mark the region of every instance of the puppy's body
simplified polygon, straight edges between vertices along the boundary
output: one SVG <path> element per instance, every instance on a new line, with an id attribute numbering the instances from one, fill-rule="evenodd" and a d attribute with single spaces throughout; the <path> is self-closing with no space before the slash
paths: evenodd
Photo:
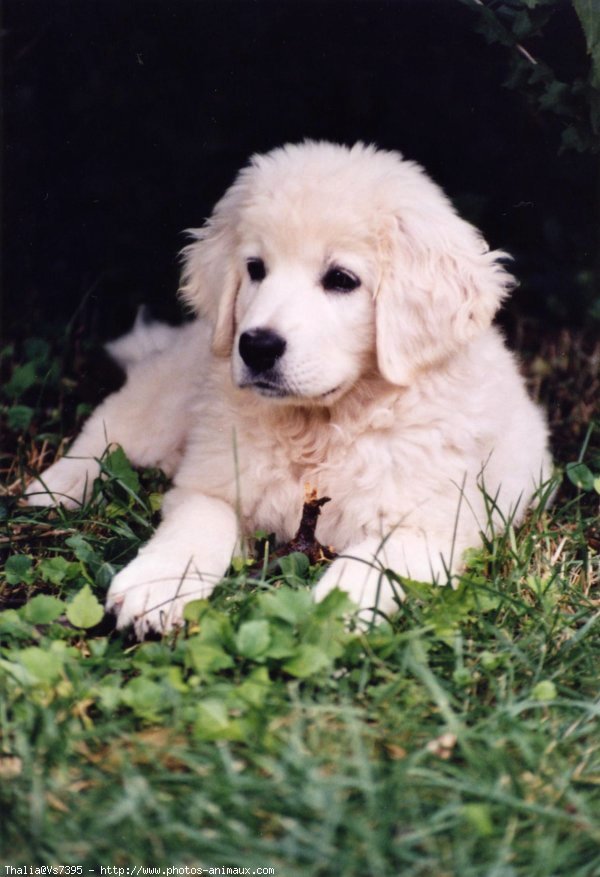
<path id="1" fill-rule="evenodd" d="M 136 465 L 161 465 L 174 479 L 156 535 L 111 585 L 108 605 L 117 611 L 120 627 L 133 622 L 138 633 L 179 623 L 185 601 L 208 593 L 224 573 L 240 536 L 261 527 L 287 540 L 295 531 L 306 482 L 331 498 L 319 521 L 318 538 L 344 555 L 330 566 L 316 588 L 317 599 L 339 584 L 362 607 L 394 608 L 392 588 L 379 575 L 382 564 L 414 579 L 445 582 L 460 567 L 462 555 L 492 524 L 482 488 L 493 500 L 495 525 L 521 518 L 535 490 L 550 474 L 544 418 L 527 396 L 515 362 L 490 322 L 510 280 L 473 228 L 458 218 L 440 191 L 418 168 L 394 155 L 358 145 L 351 150 L 329 144 L 304 144 L 255 159 L 217 206 L 213 217 L 188 250 L 183 294 L 206 317 L 165 336 L 152 327 L 137 326 L 130 340 L 119 344 L 129 373 L 125 388 L 97 409 L 68 455 L 52 467 L 42 479 L 59 502 L 63 493 L 80 500 L 86 483 L 98 473 L 95 462 L 109 442 L 119 442 Z"/>
<path id="2" fill-rule="evenodd" d="M 462 493 L 472 508 L 462 516 L 471 519 L 471 543 L 488 524 L 480 484 L 493 496 L 499 491 L 500 507 L 515 509 L 532 466 L 539 462 L 545 436 L 543 418 L 528 399 L 514 361 L 495 329 L 491 328 L 444 365 L 416 378 L 411 388 L 396 388 L 374 373 L 359 380 L 352 390 L 329 408 L 279 406 L 232 386 L 227 366 L 215 359 L 196 400 L 187 453 L 175 477 L 175 485 L 214 495 L 241 509 L 246 532 L 259 528 L 272 530 L 287 541 L 297 528 L 300 499 L 306 482 L 334 500 L 323 508 L 319 522 L 320 540 L 344 550 L 371 533 L 383 538 L 396 525 L 446 532 L 456 516 Z M 237 452 L 234 456 L 231 438 L 235 435 Z M 534 452 L 527 453 L 533 440 Z"/>

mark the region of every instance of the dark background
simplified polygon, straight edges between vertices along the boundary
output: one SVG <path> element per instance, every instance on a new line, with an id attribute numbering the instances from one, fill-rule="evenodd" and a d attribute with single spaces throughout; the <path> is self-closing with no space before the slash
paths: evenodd
<path id="1" fill-rule="evenodd" d="M 548 323 L 588 321 L 589 289 L 584 280 L 593 266 L 597 241 L 597 158 L 572 152 L 558 156 L 561 123 L 529 108 L 522 95 L 504 88 L 510 49 L 488 44 L 474 29 L 476 15 L 457 0 L 94 0 L 8 0 L 4 4 L 3 300 L 5 333 L 40 331 L 85 313 L 87 332 L 108 338 L 127 327 L 139 302 L 149 302 L 157 315 L 173 317 L 183 228 L 200 225 L 249 154 L 308 137 L 347 142 L 372 141 L 419 161 L 451 196 L 463 214 L 481 228 L 493 247 L 507 248 L 516 258 L 515 271 L 523 282 L 512 307 Z M 570 4 L 565 4 L 535 47 L 560 76 L 573 77 L 586 62 L 583 36 Z"/>

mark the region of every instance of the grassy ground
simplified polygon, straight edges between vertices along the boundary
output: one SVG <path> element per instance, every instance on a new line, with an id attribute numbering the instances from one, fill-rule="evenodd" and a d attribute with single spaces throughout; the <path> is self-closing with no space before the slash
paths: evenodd
<path id="1" fill-rule="evenodd" d="M 35 339 L 3 350 L 4 492 L 0 498 L 5 559 L 0 584 L 0 864 L 107 866 L 271 868 L 276 877 L 366 875 L 380 877 L 592 877 L 600 874 L 600 607 L 597 515 L 600 465 L 600 427 L 589 431 L 598 397 L 598 346 L 565 332 L 536 345 L 527 364 L 533 390 L 549 406 L 559 464 L 566 472 L 554 507 L 533 512 L 524 526 L 499 537 L 474 555 L 456 592 L 413 584 L 397 615 L 366 634 L 347 629 L 347 600 L 337 592 L 316 608 L 308 595 L 317 571 L 298 555 L 282 561 L 282 573 L 270 577 L 240 560 L 211 601 L 192 604 L 184 633 L 138 645 L 112 632 L 99 607 L 113 572 L 130 559 L 152 530 L 166 483 L 159 472 L 134 473 L 119 452 L 104 460 L 105 478 L 92 503 L 80 512 L 30 511 L 17 498 L 26 471 L 48 463 L 88 410 L 86 393 L 71 374 L 85 372 L 86 353 L 75 345 L 66 360 L 54 356 L 64 343 Z"/>

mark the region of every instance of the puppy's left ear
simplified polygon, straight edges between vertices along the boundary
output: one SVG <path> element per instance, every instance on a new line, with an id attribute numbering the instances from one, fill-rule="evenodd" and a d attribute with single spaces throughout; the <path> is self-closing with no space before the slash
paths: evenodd
<path id="1" fill-rule="evenodd" d="M 227 357 L 231 352 L 235 330 L 235 302 L 240 282 L 239 274 L 234 257 L 234 217 L 236 213 L 236 185 L 234 184 L 217 205 L 212 216 L 202 228 L 188 230 L 194 240 L 182 252 L 184 263 L 179 294 L 196 314 L 207 318 L 213 324 L 212 348 L 214 355 Z"/>
<path id="2" fill-rule="evenodd" d="M 389 382 L 399 385 L 408 385 L 415 374 L 441 362 L 489 326 L 502 301 L 515 284 L 500 262 L 507 255 L 499 251 L 491 252 L 477 229 L 458 217 L 440 191 L 433 203 L 419 205 L 419 211 L 402 210 L 402 215 L 391 218 L 382 234 L 383 275 L 376 295 L 376 339 L 379 370 Z"/>

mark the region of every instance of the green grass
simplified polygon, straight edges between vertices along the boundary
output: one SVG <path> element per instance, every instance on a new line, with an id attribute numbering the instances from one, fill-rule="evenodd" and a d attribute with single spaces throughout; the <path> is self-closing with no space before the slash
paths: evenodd
<path id="1" fill-rule="evenodd" d="M 184 632 L 140 645 L 110 631 L 99 609 L 113 572 L 127 562 L 152 530 L 166 481 L 157 472 L 134 473 L 119 452 L 104 459 L 104 480 L 91 504 L 79 512 L 30 510 L 17 499 L 26 468 L 37 467 L 43 444 L 52 454 L 85 412 L 76 386 L 44 341 L 3 352 L 6 377 L 3 414 L 8 426 L 4 468 L 6 489 L 0 500 L 5 558 L 0 584 L 0 864 L 60 864 L 274 868 L 276 877 L 394 877 L 593 877 L 600 874 L 600 613 L 597 515 L 598 429 L 589 433 L 584 417 L 563 422 L 564 465 L 572 463 L 553 508 L 533 511 L 524 527 L 500 536 L 470 557 L 469 568 L 456 591 L 406 583 L 409 598 L 394 617 L 366 633 L 350 629 L 346 597 L 338 592 L 316 607 L 309 596 L 317 572 L 300 556 L 285 559 L 280 575 L 267 577 L 240 560 L 210 601 L 190 605 Z"/>

